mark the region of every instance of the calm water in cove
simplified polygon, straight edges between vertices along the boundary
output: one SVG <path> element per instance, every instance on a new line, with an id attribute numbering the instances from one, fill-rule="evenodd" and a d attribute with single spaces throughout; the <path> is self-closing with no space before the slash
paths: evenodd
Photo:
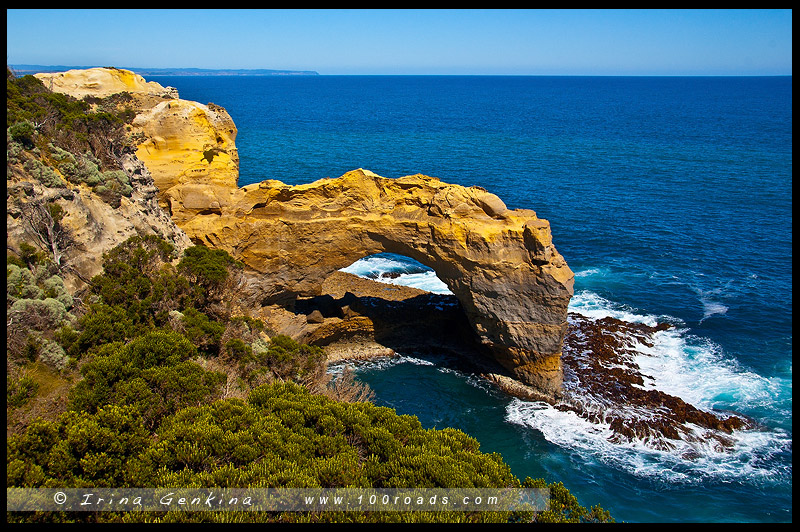
<path id="1" fill-rule="evenodd" d="M 577 275 L 571 310 L 592 317 L 613 316 L 640 322 L 668 321 L 678 327 L 662 334 L 646 367 L 659 389 L 707 410 L 734 410 L 756 419 L 760 429 L 738 433 L 730 452 L 700 445 L 690 457 L 652 449 L 644 444 L 611 444 L 602 428 L 542 404 L 507 398 L 475 377 L 449 369 L 439 356 L 414 354 L 358 365 L 357 375 L 377 392 L 376 402 L 419 417 L 425 427 L 457 427 L 480 441 L 483 452 L 499 451 L 517 476 L 561 480 L 585 505 L 600 504 L 619 521 L 791 521 L 792 431 L 792 200 L 792 78 L 318 76 L 314 77 L 153 77 L 149 79 L 177 87 L 182 98 L 225 106 L 237 124 L 242 185 L 270 178 L 298 185 L 363 167 L 388 178 L 421 173 L 466 186 L 479 185 L 500 196 L 510 208 L 531 208 L 551 223 L 555 245 Z M 433 291 L 447 290 L 430 270 L 403 257 L 384 255 L 363 260 L 347 269 L 355 273 L 399 272 L 398 281 Z"/>

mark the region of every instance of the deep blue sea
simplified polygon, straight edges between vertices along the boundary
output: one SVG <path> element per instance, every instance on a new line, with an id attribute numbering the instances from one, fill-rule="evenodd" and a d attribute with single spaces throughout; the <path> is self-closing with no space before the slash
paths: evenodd
<path id="1" fill-rule="evenodd" d="M 558 77 L 318 76 L 314 77 L 149 77 L 178 89 L 182 98 L 225 106 L 237 125 L 241 185 L 271 178 L 298 185 L 363 167 L 387 178 L 422 173 L 467 186 L 480 185 L 501 197 L 510 208 L 531 208 L 551 223 L 554 242 L 577 276 L 571 310 L 594 318 L 609 315 L 642 322 L 669 321 L 678 327 L 661 335 L 647 368 L 659 388 L 704 409 L 733 410 L 755 418 L 761 428 L 737 433 L 733 451 L 699 447 L 694 458 L 637 445 L 610 444 L 601 428 L 543 405 L 506 397 L 476 378 L 414 354 L 358 365 L 357 376 L 376 390 L 375 402 L 418 417 L 425 427 L 457 427 L 480 441 L 483 452 L 499 451 L 517 476 L 560 480 L 585 505 L 600 504 L 621 522 L 792 522 L 792 77 Z M 446 290 L 431 272 L 400 257 L 384 255 L 356 263 L 348 270 L 363 274 L 374 270 L 407 272 L 399 280 L 434 291 Z"/>

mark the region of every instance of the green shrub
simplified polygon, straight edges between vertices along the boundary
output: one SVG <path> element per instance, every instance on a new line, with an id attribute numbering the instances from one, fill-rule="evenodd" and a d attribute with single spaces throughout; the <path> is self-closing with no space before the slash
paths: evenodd
<path id="1" fill-rule="evenodd" d="M 101 297 L 104 303 L 125 308 L 130 318 L 134 323 L 155 326 L 164 326 L 168 321 L 169 312 L 183 308 L 201 299 L 202 287 L 192 286 L 186 278 L 178 274 L 169 262 L 173 258 L 174 247 L 159 237 L 151 236 L 133 236 L 104 255 L 104 272 L 92 279 L 92 291 Z"/>
<path id="2" fill-rule="evenodd" d="M 14 379 L 7 375 L 7 406 L 11 408 L 18 408 L 23 406 L 30 401 L 31 398 L 34 397 L 38 389 L 38 384 L 29 376 L 25 375 L 18 379 Z"/>
<path id="3" fill-rule="evenodd" d="M 43 299 L 19 299 L 15 301 L 8 312 L 9 316 L 15 319 L 27 324 L 29 328 L 40 331 L 54 329 L 60 326 L 64 320 L 72 318 L 68 313 L 64 304 L 56 299 L 50 298 Z"/>
<path id="4" fill-rule="evenodd" d="M 73 298 L 65 286 L 62 278 L 58 276 L 51 276 L 44 281 L 43 284 L 44 296 L 55 299 L 64 305 L 66 309 L 71 309 L 74 303 Z"/>
<path id="5" fill-rule="evenodd" d="M 77 328 L 80 331 L 68 347 L 68 354 L 74 358 L 79 359 L 90 350 L 108 343 L 117 342 L 123 342 L 138 335 L 144 328 L 134 323 L 123 307 L 101 304 L 89 305 L 89 310 L 85 315 L 78 319 Z"/>
<path id="6" fill-rule="evenodd" d="M 13 300 L 22 299 L 40 299 L 44 297 L 44 291 L 37 284 L 34 274 L 25 266 L 20 267 L 16 264 L 7 264 L 7 296 Z"/>
<path id="7" fill-rule="evenodd" d="M 234 338 L 225 343 L 226 354 L 235 360 L 243 360 L 253 356 L 253 348 L 242 340 L 238 338 Z"/>
<path id="8" fill-rule="evenodd" d="M 97 349 L 94 357 L 81 368 L 83 379 L 74 387 L 70 397 L 70 407 L 75 410 L 94 412 L 108 404 L 126 404 L 135 406 L 148 426 L 155 426 L 163 417 L 176 411 L 180 408 L 218 397 L 219 387 L 225 380 L 225 375 L 206 371 L 189 359 L 197 355 L 197 349 L 182 335 L 169 331 L 152 331 L 138 337 L 126 345 L 119 343 L 107 344 Z"/>
<path id="9" fill-rule="evenodd" d="M 63 188 L 66 184 L 57 173 L 49 166 L 37 159 L 28 159 L 24 162 L 23 167 L 29 175 L 45 186 L 53 188 Z"/>
<path id="10" fill-rule="evenodd" d="M 33 146 L 34 142 L 33 139 L 36 132 L 35 127 L 29 121 L 25 120 L 12 125 L 7 129 L 13 139 L 26 145 Z"/>
<path id="11" fill-rule="evenodd" d="M 178 266 L 179 270 L 184 273 L 193 281 L 198 283 L 207 288 L 213 288 L 219 286 L 228 276 L 228 266 L 242 267 L 242 264 L 231 257 L 226 251 L 219 249 L 212 249 L 199 245 L 188 248 Z"/>
<path id="12" fill-rule="evenodd" d="M 63 347 L 56 342 L 52 341 L 44 341 L 39 352 L 39 360 L 51 367 L 60 370 L 64 369 L 68 363 L 68 358 Z"/>
<path id="13" fill-rule="evenodd" d="M 19 246 L 20 248 L 20 258 L 26 263 L 29 268 L 35 269 L 35 267 L 40 265 L 47 266 L 51 263 L 50 258 L 44 253 L 39 250 L 35 247 L 25 242 L 21 242 Z"/>
<path id="14" fill-rule="evenodd" d="M 49 485 L 80 487 L 116 487 L 124 485 L 128 474 L 129 461 L 147 448 L 150 443 L 150 434 L 144 426 L 141 416 L 131 406 L 109 405 L 92 414 L 84 412 L 69 411 L 62 415 L 57 422 L 36 421 L 31 424 L 26 432 L 19 436 L 10 438 L 7 447 L 7 486 L 32 487 Z"/>
<path id="15" fill-rule="evenodd" d="M 188 308 L 183 311 L 182 323 L 183 332 L 190 341 L 206 356 L 213 356 L 219 354 L 221 340 L 225 330 L 225 325 L 219 322 L 210 319 L 203 313 L 192 308 Z"/>
<path id="16" fill-rule="evenodd" d="M 528 479 L 521 484 L 497 453 L 481 453 L 477 441 L 456 429 L 423 429 L 416 416 L 398 416 L 393 410 L 366 403 L 341 403 L 314 395 L 298 385 L 285 383 L 262 386 L 253 391 L 246 401 L 231 399 L 180 409 L 172 416 L 162 418 L 153 435 L 135 407 L 116 405 L 101 406 L 96 413 L 69 411 L 54 422 L 35 421 L 23 434 L 10 437 L 7 446 L 7 477 L 9 486 L 216 487 L 440 487 L 444 488 L 499 487 L 551 488 L 551 509 L 536 515 L 529 512 L 440 512 L 434 513 L 292 514 L 209 512 L 202 515 L 180 513 L 178 520 L 216 520 L 233 516 L 245 520 L 285 521 L 330 520 L 376 521 L 407 520 L 516 522 L 534 520 L 544 522 L 605 522 L 614 520 L 598 506 L 587 511 L 561 484 Z M 146 381 L 154 375 L 128 378 L 124 396 L 138 402 L 147 399 L 155 388 Z M 114 515 L 99 513 L 98 519 L 138 521 L 137 514 Z M 168 371 L 151 382 L 169 383 L 175 375 Z M 88 518 L 82 513 L 76 519 Z"/>

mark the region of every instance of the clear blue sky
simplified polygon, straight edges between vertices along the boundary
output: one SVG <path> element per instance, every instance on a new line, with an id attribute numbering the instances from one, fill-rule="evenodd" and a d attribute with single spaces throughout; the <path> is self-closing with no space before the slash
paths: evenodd
<path id="1" fill-rule="evenodd" d="M 238 10 L 7 10 L 7 64 L 140 67 L 254 68 L 312 70 L 324 74 L 614 75 L 792 75 L 792 10 Z"/>

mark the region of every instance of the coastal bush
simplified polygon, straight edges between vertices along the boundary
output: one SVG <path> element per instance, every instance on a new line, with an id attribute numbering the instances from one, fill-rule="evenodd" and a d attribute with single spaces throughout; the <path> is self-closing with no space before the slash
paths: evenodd
<path id="1" fill-rule="evenodd" d="M 52 262 L 49 257 L 35 247 L 25 242 L 19 244 L 20 252 L 20 258 L 30 270 L 36 270 L 39 266 L 48 267 L 52 264 Z"/>
<path id="2" fill-rule="evenodd" d="M 64 346 L 70 356 L 79 359 L 85 354 L 102 345 L 115 342 L 124 342 L 143 332 L 148 328 L 136 324 L 129 316 L 125 309 L 119 306 L 113 306 L 102 304 L 89 304 L 88 312 L 78 319 L 76 326 L 78 332 L 63 337 Z"/>
<path id="3" fill-rule="evenodd" d="M 75 318 L 69 311 L 73 303 L 72 298 L 63 287 L 63 279 L 52 275 L 43 281 L 38 280 L 49 272 L 39 264 L 33 270 L 13 264 L 7 264 L 7 353 L 10 360 L 23 363 L 34 361 L 38 358 L 52 367 L 62 369 L 67 365 L 68 359 L 59 345 L 52 341 L 54 330 L 73 322 Z"/>
<path id="4" fill-rule="evenodd" d="M 174 256 L 174 247 L 159 237 L 151 235 L 132 237 L 106 254 L 103 261 L 104 272 L 92 279 L 92 289 L 105 303 L 126 308 L 133 322 L 161 326 L 170 323 L 169 312 L 181 312 L 185 318 L 183 326 L 188 334 L 203 342 L 209 352 L 218 353 L 220 348 L 220 333 L 217 326 L 208 322 L 228 321 L 227 312 L 220 312 L 220 303 L 224 297 L 232 297 L 232 293 L 226 294 L 225 282 L 230 276 L 231 270 L 238 270 L 242 266 L 223 250 L 210 250 L 201 245 L 187 248 L 176 269 L 171 263 Z"/>
<path id="5" fill-rule="evenodd" d="M 38 359 L 49 366 L 59 370 L 63 369 L 68 365 L 69 361 L 65 351 L 61 345 L 54 341 L 44 340 L 39 351 Z"/>
<path id="6" fill-rule="evenodd" d="M 321 381 L 325 370 L 325 363 L 326 356 L 322 348 L 305 344 L 301 344 L 284 335 L 276 335 L 271 338 L 265 351 L 262 344 L 256 344 L 258 348 L 254 349 L 249 345 L 243 345 L 234 341 L 236 359 L 243 374 L 253 383 L 258 377 L 268 371 L 270 378 L 297 382 L 311 385 Z"/>
<path id="7" fill-rule="evenodd" d="M 66 307 L 62 302 L 50 297 L 42 299 L 19 299 L 15 301 L 8 312 L 9 316 L 17 318 L 29 327 L 37 330 L 54 329 L 60 326 L 62 322 L 69 317 Z"/>
<path id="8" fill-rule="evenodd" d="M 235 290 L 239 272 L 243 269 L 243 264 L 232 257 L 225 251 L 220 249 L 212 249 L 201 245 L 197 245 L 186 249 L 177 267 L 179 272 L 186 277 L 191 284 L 201 288 L 200 296 L 196 302 L 197 308 L 214 318 L 226 321 L 230 320 L 230 298 Z M 227 295 L 229 299 L 228 305 L 223 303 Z"/>
<path id="9" fill-rule="evenodd" d="M 333 401 L 288 382 L 257 387 L 246 400 L 228 399 L 198 406 L 185 406 L 151 427 L 137 406 L 114 404 L 101 405 L 95 412 L 71 410 L 54 422 L 36 421 L 22 434 L 10 437 L 7 447 L 8 486 L 40 486 L 235 487 L 461 487 L 551 487 L 555 508 L 537 515 L 529 512 L 437 512 L 379 513 L 250 513 L 214 512 L 179 515 L 178 520 L 216 521 L 222 519 L 274 521 L 468 521 L 515 522 L 536 520 L 548 522 L 611 520 L 602 509 L 585 510 L 563 486 L 528 479 L 521 484 L 497 453 L 481 453 L 477 441 L 456 429 L 423 429 L 416 416 L 398 416 L 394 410 L 365 403 L 352 404 Z M 141 393 L 154 388 L 144 378 L 128 379 L 127 390 L 141 401 Z M 137 514 L 115 515 L 102 512 L 91 518 L 138 521 Z M 169 521 L 176 519 L 163 514 L 150 518 Z M 75 514 L 75 520 L 87 519 L 86 513 Z"/>
<path id="10" fill-rule="evenodd" d="M 78 487 L 116 487 L 125 485 L 129 460 L 146 449 L 150 442 L 150 434 L 133 406 L 109 405 L 92 414 L 75 411 L 65 412 L 56 422 L 34 421 L 23 434 L 9 439 L 7 449 L 7 486 L 42 487 L 50 485 Z"/>
<path id="11" fill-rule="evenodd" d="M 28 120 L 23 120 L 12 125 L 8 128 L 8 132 L 14 140 L 28 146 L 33 147 L 34 141 L 35 127 Z"/>
<path id="12" fill-rule="evenodd" d="M 101 170 L 101 162 L 90 152 L 83 154 L 74 154 L 50 143 L 48 146 L 50 150 L 50 156 L 56 167 L 66 180 L 75 184 L 84 184 L 88 186 L 106 202 L 114 207 L 118 207 L 122 196 L 130 197 L 133 191 L 128 176 L 124 170 L 118 169 Z"/>
<path id="13" fill-rule="evenodd" d="M 576 497 L 560 482 L 547 483 L 542 479 L 532 479 L 527 476 L 522 485 L 526 488 L 548 488 L 550 493 L 549 508 L 537 515 L 537 521 L 543 523 L 602 523 L 615 522 L 610 513 L 598 505 L 593 506 L 589 509 L 580 505 Z"/>
<path id="14" fill-rule="evenodd" d="M 198 311 L 193 308 L 186 308 L 182 313 L 182 327 L 181 332 L 196 345 L 199 351 L 207 356 L 214 356 L 220 354 L 221 343 L 221 339 L 225 331 L 225 325 L 219 322 L 210 319 L 203 313 Z"/>
<path id="15" fill-rule="evenodd" d="M 54 188 L 63 188 L 66 184 L 57 173 L 49 166 L 34 158 L 25 160 L 23 167 L 28 174 L 44 186 Z"/>
<path id="16" fill-rule="evenodd" d="M 22 266 L 12 263 L 7 264 L 7 299 L 12 303 L 18 299 L 41 299 L 44 295 L 44 290 L 38 286 L 36 279 L 33 273 L 23 262 Z"/>
<path id="17" fill-rule="evenodd" d="M 91 284 L 93 293 L 97 294 L 105 304 L 125 308 L 134 323 L 162 326 L 169 322 L 169 312 L 193 304 L 195 299 L 200 299 L 202 288 L 192 287 L 185 277 L 177 274 L 170 262 L 174 257 L 174 246 L 154 235 L 133 236 L 104 255 L 103 264 L 103 272 L 93 278 Z"/>
<path id="18" fill-rule="evenodd" d="M 104 172 L 122 170 L 118 159 L 124 152 L 133 150 L 134 146 L 128 136 L 124 125 L 130 122 L 135 114 L 129 106 L 130 95 L 116 95 L 106 98 L 93 100 L 94 104 L 60 93 L 51 92 L 39 79 L 29 75 L 17 78 L 7 68 L 7 126 L 10 138 L 19 143 L 26 149 L 38 149 L 42 164 L 59 168 L 67 179 L 102 187 L 95 190 L 106 201 L 115 206 L 119 204 L 119 197 L 131 194 L 124 179 L 116 174 L 108 174 Z M 41 176 L 45 175 L 40 167 L 35 167 Z M 74 154 L 71 160 L 63 154 Z M 97 169 L 86 163 L 93 162 Z"/>
<path id="19" fill-rule="evenodd" d="M 18 380 L 7 374 L 7 407 L 12 409 L 24 406 L 36 393 L 38 389 L 38 385 L 29 375 L 23 375 Z"/>
<path id="20" fill-rule="evenodd" d="M 104 345 L 97 350 L 91 360 L 81 367 L 82 380 L 76 384 L 70 396 L 70 409 L 94 413 L 107 404 L 134 405 L 148 427 L 153 427 L 165 416 L 171 414 L 185 406 L 198 404 L 219 396 L 219 388 L 226 378 L 220 373 L 208 372 L 189 359 L 197 355 L 197 348 L 182 335 L 169 331 L 151 331 L 126 344 L 117 342 Z"/>
<path id="21" fill-rule="evenodd" d="M 46 297 L 55 299 L 64 305 L 65 308 L 69 310 L 73 307 L 74 299 L 67 289 L 62 278 L 58 276 L 54 275 L 49 277 L 42 283 L 43 295 Z"/>

